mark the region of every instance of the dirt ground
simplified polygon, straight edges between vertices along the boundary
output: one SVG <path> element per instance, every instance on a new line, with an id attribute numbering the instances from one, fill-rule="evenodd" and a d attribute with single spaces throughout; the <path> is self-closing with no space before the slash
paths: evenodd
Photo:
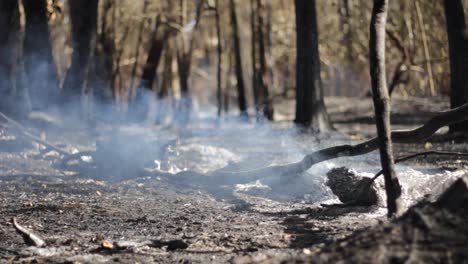
<path id="1" fill-rule="evenodd" d="M 25 140 L 11 139 L 12 132 L 0 127 L 0 263 L 181 263 L 323 263 L 350 262 L 373 263 L 377 262 L 396 263 L 432 262 L 437 263 L 468 263 L 468 209 L 465 204 L 454 209 L 446 203 L 423 202 L 398 219 L 387 221 L 383 208 L 358 206 L 325 206 L 294 201 L 274 201 L 262 197 L 240 193 L 221 195 L 210 189 L 178 183 L 156 175 L 116 181 L 106 180 L 105 176 L 84 174 L 76 175 L 53 166 L 56 156 L 40 154 L 34 145 Z M 332 119 L 339 131 L 357 142 L 374 134 L 370 100 L 353 101 L 345 98 L 328 98 L 327 103 Z M 420 124 L 436 112 L 447 107 L 446 99 L 408 99 L 398 98 L 393 101 L 395 111 L 392 120 L 396 128 L 407 128 Z M 459 158 L 431 156 L 406 162 L 408 166 L 437 168 L 468 171 L 468 160 Z M 10 221 L 14 217 L 23 226 L 33 231 L 45 240 L 47 245 L 41 248 L 26 245 L 21 235 L 16 232 Z M 468 143 L 458 143 L 453 139 L 445 138 L 431 142 L 430 149 L 468 152 Z M 422 144 L 398 145 L 395 150 L 397 156 L 423 150 L 429 145 Z M 291 112 L 283 111 L 280 115 L 287 118 Z"/>

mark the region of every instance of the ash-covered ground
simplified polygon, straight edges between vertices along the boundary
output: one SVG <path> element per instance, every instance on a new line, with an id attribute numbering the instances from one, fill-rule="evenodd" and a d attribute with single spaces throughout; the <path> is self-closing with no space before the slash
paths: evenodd
<path id="1" fill-rule="evenodd" d="M 359 103 L 350 98 L 327 98 L 327 105 L 338 132 L 324 134 L 300 133 L 285 121 L 263 126 L 241 123 L 230 118 L 217 122 L 213 111 L 200 110 L 185 130 L 170 123 L 152 126 L 96 124 L 90 132 L 89 126 L 73 126 L 63 121 L 36 120 L 24 124 L 35 134 L 39 135 L 68 152 L 90 151 L 65 164 L 62 156 L 53 151 L 44 151 L 3 122 L 0 136 L 0 262 L 21 263 L 88 263 L 111 262 L 138 263 L 225 263 L 333 262 L 351 260 L 358 262 L 452 261 L 463 262 L 468 251 L 468 233 L 463 223 L 467 220 L 466 207 L 448 208 L 446 203 L 433 204 L 419 201 L 425 199 L 432 201 L 457 179 L 467 174 L 468 162 L 465 158 L 432 156 L 419 158 L 396 166 L 404 189 L 404 208 L 420 204 L 400 219 L 388 222 L 383 206 L 339 206 L 340 202 L 327 185 L 327 173 L 335 167 L 346 167 L 358 175 L 370 177 L 380 169 L 377 152 L 354 158 L 342 158 L 315 165 L 305 173 L 286 180 L 272 175 L 247 184 L 228 185 L 178 181 L 170 176 L 183 170 L 205 173 L 220 169 L 246 170 L 276 164 L 284 164 L 298 161 L 305 155 L 321 148 L 347 143 L 356 143 L 374 135 L 371 101 L 359 99 Z M 394 98 L 392 122 L 395 128 L 411 128 L 423 123 L 437 111 L 448 107 L 447 99 Z M 467 144 L 439 135 L 443 140 L 395 146 L 396 156 L 427 150 L 468 151 Z M 44 239 L 47 246 L 40 248 L 27 245 L 11 224 L 13 216 L 22 225 Z M 277 108 L 277 119 L 291 120 L 291 106 L 286 103 Z"/>

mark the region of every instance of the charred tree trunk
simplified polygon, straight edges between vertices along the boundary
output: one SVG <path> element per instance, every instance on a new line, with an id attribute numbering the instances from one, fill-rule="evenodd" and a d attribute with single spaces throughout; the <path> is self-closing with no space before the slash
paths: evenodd
<path id="1" fill-rule="evenodd" d="M 0 88 L 0 111 L 3 112 L 14 115 L 28 111 L 24 104 L 25 95 L 26 91 L 20 88 L 21 86 L 19 81 L 21 74 L 18 68 L 18 59 L 20 51 L 19 47 L 20 35 L 20 24 L 19 1 L 15 0 L 5 0 L 0 2 Z"/>
<path id="2" fill-rule="evenodd" d="M 392 150 L 392 146 L 390 120 L 390 101 L 386 83 L 385 58 L 385 43 L 388 0 L 374 0 L 370 29 L 369 53 L 370 63 L 370 72 L 375 113 L 381 163 L 385 181 L 385 186 L 387 198 L 388 217 L 392 217 L 399 212 L 399 206 L 398 201 L 401 194 L 401 188 L 394 170 L 394 160 Z"/>
<path id="3" fill-rule="evenodd" d="M 189 94 L 189 81 L 192 59 L 195 46 L 195 41 L 198 30 L 203 9 L 204 1 L 198 0 L 195 3 L 195 16 L 194 20 L 195 24 L 190 32 L 181 32 L 177 41 L 177 64 L 181 98 L 179 103 L 178 116 L 178 122 L 183 125 L 188 123 L 192 106 L 192 101 Z M 180 8 L 180 25 L 187 26 L 187 4 L 186 0 L 180 0 L 179 4 Z"/>
<path id="4" fill-rule="evenodd" d="M 257 122 L 258 122 L 260 118 L 260 114 L 259 91 L 259 82 L 257 66 L 257 24 L 256 15 L 255 0 L 250 0 L 250 7 L 251 11 L 250 15 L 251 37 L 251 48 L 252 70 L 252 90 L 253 90 L 255 110 Z"/>
<path id="5" fill-rule="evenodd" d="M 141 121 L 146 120 L 148 114 L 151 95 L 154 95 L 153 90 L 157 75 L 157 70 L 160 63 L 163 51 L 165 46 L 169 31 L 161 23 L 160 17 L 158 15 L 156 22 L 155 29 L 153 33 L 147 58 L 144 66 L 140 82 L 135 91 L 130 91 L 129 110 L 130 116 L 136 120 L 134 121 Z M 133 97 L 132 94 L 136 94 Z"/>
<path id="6" fill-rule="evenodd" d="M 162 81 L 157 93 L 157 98 L 158 100 L 157 105 L 156 120 L 156 124 L 160 124 L 164 121 L 167 116 L 171 106 L 169 102 L 168 97 L 172 88 L 174 75 L 173 72 L 173 68 L 174 50 L 170 40 L 167 40 L 166 46 L 164 50 L 164 67 L 162 73 Z"/>
<path id="7" fill-rule="evenodd" d="M 150 19 L 148 18 L 143 18 L 141 22 L 140 23 L 138 31 L 137 41 L 135 49 L 135 63 L 133 64 L 130 76 L 130 85 L 129 90 L 132 91 L 134 90 L 134 83 L 136 78 L 138 65 L 139 65 L 139 60 L 140 54 L 141 44 L 143 41 L 143 32 L 145 28 L 145 26 Z M 149 4 L 149 0 L 145 0 L 143 4 L 142 13 L 143 14 L 145 15 Z"/>
<path id="8" fill-rule="evenodd" d="M 23 5 L 26 17 L 25 32 L 23 51 L 24 57 L 25 71 L 33 109 L 43 109 L 52 104 L 57 103 L 59 90 L 58 87 L 58 81 L 52 53 L 52 47 L 49 38 L 49 32 L 47 14 L 47 0 L 24 0 Z"/>
<path id="9" fill-rule="evenodd" d="M 296 112 L 295 123 L 304 127 L 311 127 L 321 131 L 328 131 L 332 129 L 328 114 L 326 110 L 323 98 L 323 92 L 322 83 L 320 75 L 320 65 L 318 43 L 318 33 L 315 0 L 295 0 L 297 52 L 296 77 Z"/>
<path id="10" fill-rule="evenodd" d="M 264 18 L 265 14 L 265 9 L 264 5 L 261 0 L 257 0 L 257 19 L 258 47 L 259 58 L 258 78 L 260 91 L 261 101 L 261 108 L 264 116 L 269 120 L 273 120 L 273 106 L 272 108 L 269 92 L 267 73 L 266 48 L 266 34 Z"/>
<path id="11" fill-rule="evenodd" d="M 221 27 L 220 23 L 219 4 L 219 0 L 215 0 L 215 10 L 214 8 L 215 14 L 216 25 L 217 45 L 217 54 L 218 58 L 217 63 L 217 110 L 218 118 L 222 117 L 221 116 L 222 110 L 222 61 L 223 49 L 221 39 Z"/>
<path id="12" fill-rule="evenodd" d="M 71 66 L 68 70 L 64 83 L 63 88 L 64 93 L 71 97 L 76 97 L 83 93 L 86 85 L 87 81 L 91 58 L 91 55 L 94 50 L 96 37 L 98 14 L 98 0 L 70 0 L 69 3 L 72 28 L 73 53 L 72 55 Z M 75 100 L 72 98 L 67 98 L 70 100 Z"/>
<path id="13" fill-rule="evenodd" d="M 116 54 L 115 35 L 115 21 L 116 17 L 115 10 L 114 1 L 110 0 L 101 0 L 102 4 L 102 10 L 100 28 L 100 33 L 97 39 L 94 61 L 93 76 L 94 82 L 96 82 L 96 86 L 93 90 L 95 98 L 102 102 L 111 102 L 116 98 L 117 94 L 113 78 L 114 66 L 114 55 Z"/>
<path id="14" fill-rule="evenodd" d="M 158 19 L 151 43 L 146 62 L 144 66 L 142 75 L 140 83 L 137 90 L 144 89 L 149 90 L 153 90 L 154 83 L 156 79 L 157 69 L 159 65 L 168 34 L 167 30 L 162 27 L 160 23 L 159 16 Z"/>
<path id="15" fill-rule="evenodd" d="M 446 22 L 449 46 L 451 81 L 451 107 L 455 108 L 468 102 L 468 83 L 466 79 L 466 75 L 468 72 L 468 38 L 466 24 L 464 14 L 463 0 L 444 0 L 444 5 L 446 18 Z M 467 121 L 450 126 L 450 132 L 463 131 L 468 131 L 468 122 Z"/>
<path id="16" fill-rule="evenodd" d="M 238 95 L 238 105 L 241 117 L 242 118 L 248 118 L 247 109 L 247 105 L 245 91 L 245 84 L 243 72 L 242 68 L 243 68 L 240 39 L 239 32 L 239 28 L 238 24 L 235 0 L 230 0 L 230 14 L 232 29 L 232 35 L 234 47 L 235 70 L 237 91 Z"/>
<path id="17" fill-rule="evenodd" d="M 174 52 L 173 47 L 172 49 L 169 39 L 165 49 L 164 56 L 164 66 L 162 74 L 162 80 L 161 85 L 158 91 L 158 99 L 163 99 L 167 97 L 171 88 L 173 81 L 173 70 L 172 63 L 173 65 Z"/>

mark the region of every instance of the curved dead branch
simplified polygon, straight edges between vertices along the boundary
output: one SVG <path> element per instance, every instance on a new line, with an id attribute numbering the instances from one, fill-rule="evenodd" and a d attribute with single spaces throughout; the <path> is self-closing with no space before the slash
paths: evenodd
<path id="1" fill-rule="evenodd" d="M 215 171 L 209 175 L 204 175 L 189 171 L 185 171 L 175 175 L 189 182 L 202 183 L 204 182 L 212 184 L 220 183 L 221 184 L 228 184 L 245 183 L 272 176 L 295 176 L 307 170 L 314 165 L 324 161 L 342 157 L 351 157 L 366 154 L 378 149 L 378 139 L 374 138 L 367 141 L 354 145 L 341 145 L 322 149 L 307 155 L 299 162 L 283 165 L 276 165 L 247 171 L 237 172 Z M 441 112 L 420 127 L 410 130 L 393 131 L 391 135 L 393 143 L 412 143 L 424 141 L 432 136 L 438 130 L 442 127 L 468 120 L 468 103 L 456 108 Z"/>

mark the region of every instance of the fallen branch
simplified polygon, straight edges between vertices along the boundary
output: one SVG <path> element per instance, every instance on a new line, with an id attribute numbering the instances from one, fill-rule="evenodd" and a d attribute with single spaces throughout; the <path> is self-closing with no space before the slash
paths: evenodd
<path id="1" fill-rule="evenodd" d="M 191 171 L 184 171 L 171 176 L 189 183 L 226 184 L 234 184 L 251 182 L 263 178 L 274 176 L 294 176 L 306 171 L 314 165 L 324 161 L 342 157 L 349 157 L 361 155 L 369 153 L 379 148 L 377 137 L 367 141 L 354 145 L 341 145 L 322 149 L 307 155 L 299 162 L 283 165 L 276 165 L 248 171 L 237 172 L 215 171 L 208 175 L 201 174 Z M 456 108 L 441 112 L 420 127 L 410 130 L 393 131 L 391 135 L 393 143 L 412 143 L 424 141 L 431 137 L 438 130 L 442 127 L 468 120 L 468 103 Z M 156 174 L 161 173 L 165 173 L 156 171 Z"/>
<path id="2" fill-rule="evenodd" d="M 14 227 L 19 234 L 21 234 L 25 242 L 28 246 L 31 246 L 42 247 L 46 245 L 46 243 L 42 238 L 35 234 L 31 231 L 17 223 L 16 218 L 12 217 L 11 221 Z"/>
<path id="3" fill-rule="evenodd" d="M 27 131 L 26 127 L 25 127 L 16 121 L 9 117 L 4 114 L 4 113 L 0 112 L 0 117 L 1 117 L 9 123 L 20 133 L 25 137 L 42 145 L 63 155 L 70 155 L 67 151 L 63 150 L 44 140 L 32 134 Z"/>

